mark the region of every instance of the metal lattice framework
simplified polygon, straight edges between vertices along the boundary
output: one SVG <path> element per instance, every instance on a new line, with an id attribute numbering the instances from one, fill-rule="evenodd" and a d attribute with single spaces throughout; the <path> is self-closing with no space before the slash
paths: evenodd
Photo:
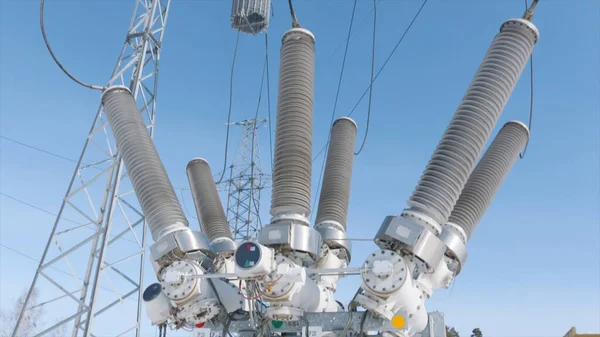
<path id="1" fill-rule="evenodd" d="M 24 316 L 32 305 L 29 301 L 33 290 L 38 289 L 42 297 L 51 297 L 41 303 L 52 316 L 53 322 L 37 322 L 36 336 L 56 335 L 87 336 L 109 335 L 113 336 L 134 335 L 140 337 L 142 306 L 143 279 L 147 239 L 144 219 L 103 111 L 100 105 L 59 211 L 40 263 L 32 282 L 23 311 L 19 315 L 13 337 L 20 335 L 19 328 Z M 155 99 L 157 93 L 159 57 L 171 0 L 136 0 L 126 39 L 108 85 L 123 85 L 129 87 L 145 120 L 149 133 L 153 134 L 156 108 Z M 124 320 L 114 319 L 122 316 L 130 319 Z"/>
<path id="2" fill-rule="evenodd" d="M 229 169 L 229 178 L 220 183 L 221 190 L 227 191 L 227 216 L 232 232 L 234 240 L 238 241 L 251 238 L 256 238 L 258 232 L 262 227 L 262 222 L 260 218 L 260 195 L 262 190 L 268 187 L 269 177 L 262 172 L 260 160 L 259 141 L 258 131 L 262 127 L 267 127 L 267 119 L 247 119 L 243 121 L 231 123 L 242 128 L 241 140 Z"/>

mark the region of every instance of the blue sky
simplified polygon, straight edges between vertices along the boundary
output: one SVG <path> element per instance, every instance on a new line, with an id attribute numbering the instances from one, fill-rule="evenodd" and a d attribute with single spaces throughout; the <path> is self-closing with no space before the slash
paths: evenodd
<path id="1" fill-rule="evenodd" d="M 534 337 L 561 336 L 573 325 L 581 332 L 600 332 L 600 180 L 600 119 L 600 2 L 595 0 L 541 0 L 533 20 L 541 32 L 535 51 L 535 115 L 528 157 L 517 162 L 469 243 L 469 261 L 451 289 L 435 293 L 427 309 L 444 311 L 447 323 L 466 335 L 477 326 L 489 337 Z M 490 43 L 503 21 L 523 14 L 523 0 L 448 1 L 432 0 L 428 4 L 374 87 L 370 133 L 364 151 L 355 161 L 348 229 L 350 238 L 372 238 L 385 216 L 401 212 Z M 186 187 L 185 165 L 192 157 L 206 157 L 216 173 L 222 165 L 230 66 L 236 34 L 229 26 L 230 1 L 173 0 L 162 53 L 155 143 L 175 187 Z M 64 76 L 48 55 L 39 32 L 39 1 L 0 0 L 0 134 L 71 158 L 78 157 L 99 102 L 99 93 L 79 87 Z M 70 71 L 87 82 L 105 83 L 115 63 L 129 22 L 133 1 L 48 0 L 46 12 L 47 33 L 57 55 Z M 316 153 L 326 140 L 352 4 L 349 0 L 295 1 L 299 22 L 316 35 L 316 63 L 314 147 Z M 56 213 L 75 165 L 2 139 L 0 150 L 0 191 Z M 0 243 L 40 258 L 54 218 L 3 196 L 0 200 Z M 360 0 L 336 116 L 346 115 L 369 83 L 372 1 Z M 264 53 L 264 36 L 241 38 L 235 75 L 233 121 L 254 116 Z M 379 0 L 378 7 L 376 70 L 383 62 L 421 4 L 418 0 Z M 4 248 L 0 248 L 0 305 L 3 309 L 29 282 L 37 264 Z M 273 116 L 275 112 L 280 35 L 290 26 L 286 3 L 276 1 L 270 31 L 271 89 Z M 496 128 L 513 118 L 527 122 L 529 98 L 529 78 L 522 76 Z M 346 303 L 359 285 L 358 277 L 348 277 L 340 282 L 337 297 Z M 352 264 L 359 265 L 376 246 L 369 242 L 355 242 Z M 366 127 L 366 99 L 353 115 L 359 126 L 359 140 Z M 268 132 L 261 132 L 263 167 L 269 172 Z M 269 193 L 264 193 L 262 219 L 268 219 Z M 314 192 L 321 164 L 321 157 L 313 165 Z M 260 116 L 268 115 L 264 104 Z M 190 195 L 183 195 L 190 206 Z"/>

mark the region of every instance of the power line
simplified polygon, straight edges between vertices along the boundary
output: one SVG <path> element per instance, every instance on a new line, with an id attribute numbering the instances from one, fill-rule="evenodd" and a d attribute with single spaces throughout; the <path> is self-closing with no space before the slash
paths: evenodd
<path id="1" fill-rule="evenodd" d="M 522 160 L 525 157 L 527 150 L 530 138 L 531 138 L 531 132 L 533 116 L 534 96 L 534 72 L 533 57 L 533 53 L 532 53 L 529 60 L 530 68 L 530 93 L 529 116 L 529 123 L 528 121 L 529 136 L 526 143 L 522 153 L 519 154 L 519 156 Z M 528 0 L 525 0 L 525 5 L 526 11 L 529 10 Z"/>
<path id="2" fill-rule="evenodd" d="M 12 200 L 20 203 L 47 214 L 53 216 L 57 217 L 59 215 L 39 207 L 20 199 L 7 194 L 2 192 L 0 192 L 0 196 L 1 195 Z M 79 225 L 85 225 L 83 224 L 78 222 L 67 218 L 66 217 L 62 217 L 63 220 Z"/>
<path id="3" fill-rule="evenodd" d="M 383 64 L 375 75 L 369 86 L 363 93 L 349 113 L 348 116 L 350 117 L 363 99 L 369 91 L 374 82 L 375 82 L 390 60 L 396 51 L 399 46 L 402 42 L 427 3 L 429 0 L 424 0 L 421 6 L 400 38 L 391 52 L 388 56 Z M 314 162 L 317 158 L 323 151 L 328 145 L 328 141 L 319 152 L 317 156 L 313 157 L 312 161 Z"/>
<path id="4" fill-rule="evenodd" d="M 353 5 L 349 26 L 348 32 L 345 45 L 345 49 L 342 61 L 335 98 L 330 122 L 330 126 L 327 137 L 328 139 L 326 144 L 325 149 L 326 150 L 328 146 L 332 128 L 332 125 L 334 120 L 338 102 L 344 72 L 347 56 L 350 39 L 352 32 L 353 23 L 354 23 L 357 0 L 354 0 Z M 322 178 L 323 177 L 326 160 L 323 160 L 319 178 L 318 181 L 316 194 L 311 208 L 314 210 L 319 194 Z M 314 218 L 315 214 L 313 210 L 311 217 Z"/>
<path id="5" fill-rule="evenodd" d="M 44 23 L 44 8 L 45 0 L 41 0 L 40 5 L 40 27 L 44 42 L 50 54 L 54 61 L 65 74 L 71 79 L 77 83 L 85 87 L 96 90 L 102 90 L 107 89 L 103 86 L 100 86 L 88 84 L 79 80 L 67 71 L 59 61 L 51 48 L 48 40 L 46 35 Z"/>
<path id="6" fill-rule="evenodd" d="M 239 44 L 240 32 L 238 30 L 236 41 L 233 57 L 230 74 L 229 97 L 228 119 L 227 123 L 226 140 L 225 144 L 223 170 L 221 176 L 217 182 L 216 180 L 216 184 L 219 184 L 223 179 L 225 175 L 227 164 L 228 148 L 231 119 L 232 108 L 233 100 L 233 83 L 235 64 Z"/>
<path id="7" fill-rule="evenodd" d="M 372 101 L 372 96 L 374 76 L 375 49 L 376 47 L 376 27 L 377 19 L 376 0 L 373 0 L 373 31 L 372 44 L 371 67 L 371 75 L 370 80 L 371 84 L 369 88 L 369 98 L 368 103 L 367 118 L 365 134 L 361 145 L 358 151 L 353 154 L 357 156 L 362 152 L 368 136 L 370 122 Z"/>
<path id="8" fill-rule="evenodd" d="M 39 264 L 40 262 L 39 260 L 23 252 L 16 249 L 10 247 L 0 242 L 0 246 L 19 255 L 35 262 Z M 81 281 L 85 281 L 84 280 L 70 273 L 59 268 L 52 266 L 48 266 L 51 268 L 61 273 L 77 279 Z M 113 289 L 112 291 L 111 289 L 101 286 L 98 287 L 102 289 L 110 292 L 113 293 Z"/>
<path id="9" fill-rule="evenodd" d="M 2 136 L 0 134 L 0 138 L 4 139 L 22 146 L 38 151 L 58 158 L 61 159 L 75 163 L 78 163 L 78 161 L 71 158 L 66 157 L 59 154 L 55 153 L 36 147 L 16 140 L 8 137 Z"/>

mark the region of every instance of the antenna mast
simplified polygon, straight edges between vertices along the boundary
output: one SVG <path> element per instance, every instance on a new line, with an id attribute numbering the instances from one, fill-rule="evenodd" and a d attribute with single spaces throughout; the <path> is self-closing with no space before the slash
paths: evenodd
<path id="1" fill-rule="evenodd" d="M 142 305 L 143 279 L 147 243 L 145 220 L 110 129 L 103 109 L 100 105 L 59 211 L 39 265 L 12 335 L 17 336 L 33 290 L 37 288 L 54 298 L 43 302 L 47 312 L 56 313 L 55 320 L 40 326 L 43 322 L 38 322 L 37 336 L 44 336 L 56 330 L 70 336 L 117 335 L 122 336 L 131 335 L 140 336 Z M 107 86 L 123 85 L 131 91 L 151 137 L 154 131 L 155 103 L 158 80 L 158 63 L 171 0 L 136 0 L 125 42 Z M 125 315 L 131 319 L 126 325 L 116 325 L 115 315 Z M 69 271 L 70 276 L 56 273 L 56 269 Z"/>

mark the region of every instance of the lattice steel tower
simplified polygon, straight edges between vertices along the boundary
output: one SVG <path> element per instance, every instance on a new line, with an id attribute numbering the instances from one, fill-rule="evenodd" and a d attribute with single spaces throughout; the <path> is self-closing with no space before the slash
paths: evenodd
<path id="1" fill-rule="evenodd" d="M 48 335 L 91 336 L 105 335 L 118 336 L 131 335 L 140 336 L 140 321 L 142 313 L 142 295 L 146 245 L 146 224 L 101 105 L 100 105 L 59 211 L 39 265 L 32 282 L 24 308 L 31 307 L 29 302 L 33 288 L 38 289 L 43 296 L 51 298 L 42 302 L 48 314 L 54 315 L 45 322 L 36 321 L 36 336 Z M 124 45 L 107 86 L 124 85 L 130 89 L 142 114 L 151 137 L 154 131 L 155 103 L 158 80 L 158 63 L 171 0 L 135 0 L 134 10 Z M 19 336 L 19 329 L 25 315 L 21 311 L 12 337 Z M 126 316 L 127 320 L 114 318 Z"/>
<path id="2" fill-rule="evenodd" d="M 267 125 L 267 119 L 245 119 L 247 120 L 231 123 L 242 128 L 240 142 L 228 171 L 228 179 L 220 183 L 220 189 L 227 192 L 227 216 L 233 235 L 233 239 L 237 241 L 250 238 L 256 238 L 258 232 L 262 227 L 260 216 L 260 194 L 263 189 L 268 188 L 269 177 L 262 172 L 260 160 L 259 141 L 258 130 Z"/>

